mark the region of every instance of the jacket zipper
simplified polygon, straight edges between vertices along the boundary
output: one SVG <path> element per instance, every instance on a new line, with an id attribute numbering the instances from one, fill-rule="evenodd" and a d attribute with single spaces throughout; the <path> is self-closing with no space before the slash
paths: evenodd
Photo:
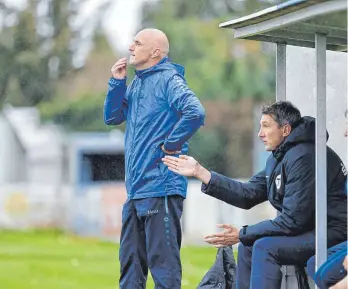
<path id="1" fill-rule="evenodd" d="M 139 97 L 136 98 L 136 106 L 137 104 L 136 111 L 134 125 L 134 127 L 132 139 L 131 153 L 130 162 L 130 169 L 131 167 L 130 174 L 130 184 L 132 188 L 133 178 L 133 168 L 132 170 L 133 165 L 133 161 L 134 157 L 133 153 L 134 149 L 134 142 L 136 134 L 136 128 L 137 120 L 139 109 L 139 100 L 141 97 L 142 92 L 141 88 L 142 84 L 142 80 L 139 78 L 138 78 L 141 84 L 139 89 L 140 93 Z M 134 196 L 134 192 L 132 190 L 130 193 L 130 196 Z"/>

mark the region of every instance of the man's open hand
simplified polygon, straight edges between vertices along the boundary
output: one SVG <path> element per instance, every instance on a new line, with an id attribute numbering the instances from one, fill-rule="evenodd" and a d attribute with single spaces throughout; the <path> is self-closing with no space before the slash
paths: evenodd
<path id="1" fill-rule="evenodd" d="M 212 245 L 217 248 L 235 245 L 236 244 L 240 241 L 239 238 L 239 230 L 231 225 L 225 224 L 218 224 L 217 227 L 220 228 L 225 229 L 221 232 L 217 233 L 206 236 L 205 235 L 204 241 Z"/>
<path id="2" fill-rule="evenodd" d="M 165 156 L 162 160 L 165 165 L 168 166 L 168 169 L 174 172 L 183 176 L 190 177 L 194 176 L 195 177 L 196 177 L 198 169 L 199 169 L 199 163 L 193 158 L 186 155 L 180 155 L 179 157 L 167 156 Z"/>

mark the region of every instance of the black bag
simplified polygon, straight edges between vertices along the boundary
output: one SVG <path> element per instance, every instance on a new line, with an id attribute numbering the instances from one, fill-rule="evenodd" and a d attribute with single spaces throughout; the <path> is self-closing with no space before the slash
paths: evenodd
<path id="1" fill-rule="evenodd" d="M 232 247 L 225 247 L 218 249 L 215 261 L 213 265 L 205 275 L 200 283 L 197 288 L 198 289 L 235 289 L 236 283 L 236 265 Z"/>

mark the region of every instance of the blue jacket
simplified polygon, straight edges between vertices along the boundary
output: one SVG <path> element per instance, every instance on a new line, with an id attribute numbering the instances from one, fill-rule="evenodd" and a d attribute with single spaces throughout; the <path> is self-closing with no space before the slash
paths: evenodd
<path id="1" fill-rule="evenodd" d="M 161 160 L 164 154 L 161 148 L 162 143 L 167 151 L 179 151 L 183 154 L 187 154 L 188 148 L 188 139 L 204 124 L 205 111 L 199 100 L 188 87 L 184 78 L 184 67 L 169 62 L 168 58 L 164 58 L 156 65 L 147 69 L 136 71 L 136 75 L 130 84 L 126 87 L 126 79 L 122 80 L 111 78 L 109 82 L 109 87 L 104 106 L 104 122 L 108 125 L 119 125 L 126 120 L 125 149 L 125 167 L 126 174 L 125 179 L 128 198 L 134 199 L 172 195 L 180 195 L 186 198 L 187 178 L 176 174 L 168 170 Z"/>
<path id="2" fill-rule="evenodd" d="M 272 220 L 268 220 L 249 226 L 244 226 L 240 233 L 240 241 L 245 245 L 251 245 L 259 238 L 271 236 L 292 236 L 315 230 L 315 119 L 310 117 L 304 117 L 285 140 L 268 158 L 265 169 L 253 177 L 246 183 L 239 182 L 213 172 L 210 183 L 202 186 L 202 191 L 217 198 L 237 207 L 248 209 L 267 200 L 281 213 Z M 336 153 L 327 146 L 327 211 L 328 243 L 337 243 L 347 240 L 347 212 L 346 175 L 343 163 Z"/>

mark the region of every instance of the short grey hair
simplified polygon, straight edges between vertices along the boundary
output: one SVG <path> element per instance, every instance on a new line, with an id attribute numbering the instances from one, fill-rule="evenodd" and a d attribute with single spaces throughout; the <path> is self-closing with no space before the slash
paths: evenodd
<path id="1" fill-rule="evenodd" d="M 278 124 L 281 127 L 287 124 L 288 124 L 292 127 L 298 122 L 299 122 L 301 118 L 301 114 L 298 108 L 294 106 L 291 102 L 287 101 L 278 101 L 270 105 L 264 105 L 261 111 L 263 115 L 270 115 Z"/>

